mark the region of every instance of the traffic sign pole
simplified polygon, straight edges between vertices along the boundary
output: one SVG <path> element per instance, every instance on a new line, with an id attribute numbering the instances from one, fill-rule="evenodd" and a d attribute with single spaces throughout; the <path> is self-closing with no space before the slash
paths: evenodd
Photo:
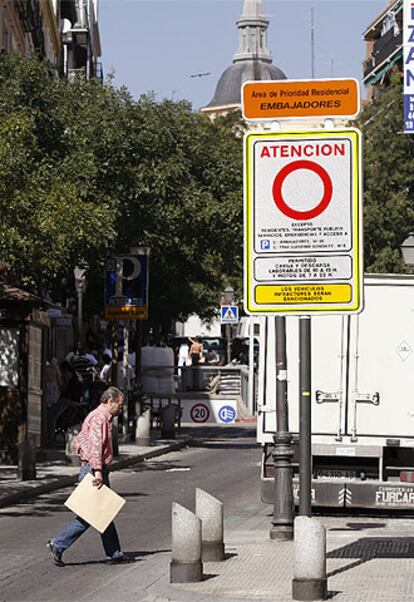
<path id="1" fill-rule="evenodd" d="M 231 349 L 232 345 L 231 340 L 231 324 L 227 324 L 226 327 L 227 348 L 227 363 L 230 364 L 231 362 Z"/>
<path id="2" fill-rule="evenodd" d="M 308 316 L 301 316 L 299 320 L 299 333 L 300 377 L 300 398 L 299 402 L 300 410 L 299 456 L 299 514 L 311 517 L 311 487 L 312 465 L 311 430 L 311 318 Z"/>
<path id="3" fill-rule="evenodd" d="M 282 316 L 276 316 L 276 406 L 277 428 L 274 438 L 273 460 L 274 464 L 274 504 L 272 526 L 269 537 L 274 540 L 293 540 L 293 523 L 294 511 L 292 477 L 292 462 L 293 452 L 291 444 L 292 438 L 288 424 L 287 387 L 286 331 L 286 318 Z"/>
<path id="4" fill-rule="evenodd" d="M 315 129 L 306 131 L 249 132 L 245 137 L 244 157 L 245 173 L 244 234 L 245 240 L 244 265 L 245 311 L 252 315 L 299 315 L 300 379 L 299 496 L 299 513 L 305 517 L 311 517 L 312 471 L 311 423 L 311 315 L 328 313 L 345 314 L 361 312 L 363 308 L 361 145 L 361 133 L 355 129 Z M 253 120 L 354 117 L 359 113 L 359 89 L 357 80 L 312 80 L 304 81 L 245 82 L 242 92 L 244 118 Z M 278 323 L 279 336 L 277 350 L 277 431 L 274 438 L 275 498 L 272 537 L 281 533 L 282 516 L 290 504 L 289 491 L 283 484 L 283 476 L 289 474 L 289 436 L 284 408 L 286 393 L 283 381 L 282 323 Z M 293 583 L 293 596 L 298 599 L 317 599 L 326 594 L 326 580 L 297 578 Z M 300 533 L 295 539 L 295 552 L 303 547 L 309 552 L 309 535 Z M 318 580 L 320 587 L 317 593 L 314 585 Z M 324 556 L 327 550 L 318 549 Z"/>

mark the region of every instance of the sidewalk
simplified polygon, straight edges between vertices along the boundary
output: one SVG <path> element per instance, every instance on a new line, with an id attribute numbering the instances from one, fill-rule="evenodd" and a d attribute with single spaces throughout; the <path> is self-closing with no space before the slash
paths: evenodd
<path id="1" fill-rule="evenodd" d="M 169 573 L 170 553 L 158 553 L 140 558 L 138 562 L 123 570 L 118 578 L 96 590 L 87 599 L 97 601 L 109 600 L 127 602 L 251 602 L 290 602 L 294 559 L 294 542 L 279 542 L 269 540 L 270 519 L 269 506 L 254 515 L 241 527 L 225 528 L 226 560 L 219 563 L 204 563 L 204 578 L 202 582 L 190 584 L 169 584 Z M 316 518 L 327 528 L 327 555 L 328 597 L 338 602 L 412 602 L 414 598 L 414 537 L 409 536 L 414 530 L 414 520 L 405 518 L 397 519 L 350 516 L 324 516 Z M 129 587 L 121 589 L 126 582 Z"/>
<path id="2" fill-rule="evenodd" d="M 73 485 L 77 480 L 79 472 L 79 466 L 65 465 L 65 459 L 64 450 L 54 450 L 49 451 L 52 459 L 36 464 L 37 477 L 35 480 L 21 481 L 17 479 L 17 466 L 0 465 L 0 507 L 9 506 L 57 489 Z M 110 470 L 119 470 L 136 463 L 182 448 L 191 443 L 193 437 L 183 434 L 172 440 L 158 440 L 153 442 L 147 447 L 138 446 L 132 443 L 119 444 L 119 454 L 115 459 Z"/>
<path id="3" fill-rule="evenodd" d="M 132 564 L 104 568 L 106 579 L 91 579 L 90 588 L 79 593 L 79 600 L 96 602 L 290 602 L 294 557 L 294 542 L 270 541 L 269 534 L 271 523 L 272 507 L 258 502 L 247 509 L 245 521 L 224 506 L 226 560 L 219 563 L 204 563 L 204 581 L 191 584 L 170 584 L 169 579 L 171 552 L 168 548 L 132 553 L 137 561 Z M 373 514 L 369 516 L 350 511 L 348 515 L 336 513 L 316 517 L 327 528 L 327 566 L 329 598 L 339 602 L 412 602 L 414 598 L 414 517 Z M 16 495 L 21 500 L 40 494 L 39 488 L 59 489 L 66 478 L 72 483 L 77 479 L 78 468 L 65 466 L 55 461 L 38 465 L 39 479 L 31 482 L 16 482 L 15 467 L 0 466 L 0 505 L 5 505 L 6 495 Z M 132 444 L 120 446 L 121 455 L 115 464 L 118 469 L 190 444 L 194 441 L 209 437 L 213 428 L 200 427 L 184 427 L 176 441 L 158 441 L 149 447 L 139 448 Z M 50 567 L 67 587 L 67 591 L 61 588 L 54 602 L 74 599 L 70 584 L 82 562 L 69 564 L 65 569 Z M 100 569 L 98 561 L 89 565 L 93 578 Z M 235 435 L 242 427 L 232 427 Z M 45 600 L 37 596 L 33 600 Z"/>

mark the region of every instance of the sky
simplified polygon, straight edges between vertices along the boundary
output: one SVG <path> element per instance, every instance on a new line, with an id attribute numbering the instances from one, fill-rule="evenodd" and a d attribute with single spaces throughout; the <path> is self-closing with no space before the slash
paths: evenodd
<path id="1" fill-rule="evenodd" d="M 106 75 L 113 72 L 115 86 L 126 86 L 135 98 L 152 90 L 158 99 L 189 100 L 196 110 L 210 102 L 220 75 L 229 66 L 238 47 L 238 33 L 236 22 L 242 12 L 243 0 L 100 0 L 99 15 L 103 68 Z M 354 77 L 362 81 L 362 63 L 365 57 L 365 46 L 362 36 L 365 29 L 387 5 L 387 0 L 263 0 L 264 11 L 270 22 L 268 33 L 268 45 L 273 57 L 273 64 L 282 69 L 289 79 L 307 79 L 311 77 L 311 8 L 314 7 L 315 53 L 315 78 Z M 209 74 L 196 78 L 196 74 Z"/>

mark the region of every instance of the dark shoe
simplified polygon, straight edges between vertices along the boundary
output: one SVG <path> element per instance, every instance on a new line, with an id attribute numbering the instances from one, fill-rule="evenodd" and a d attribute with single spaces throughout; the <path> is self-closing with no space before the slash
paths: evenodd
<path id="1" fill-rule="evenodd" d="M 126 564 L 135 562 L 135 558 L 134 557 L 130 557 L 126 555 L 122 552 L 117 552 L 111 557 L 107 557 L 106 559 L 108 564 Z"/>
<path id="2" fill-rule="evenodd" d="M 55 565 L 60 567 L 65 566 L 65 564 L 62 559 L 62 555 L 63 553 L 55 547 L 52 540 L 49 540 L 47 544 L 47 548 L 48 548 L 52 556 Z"/>

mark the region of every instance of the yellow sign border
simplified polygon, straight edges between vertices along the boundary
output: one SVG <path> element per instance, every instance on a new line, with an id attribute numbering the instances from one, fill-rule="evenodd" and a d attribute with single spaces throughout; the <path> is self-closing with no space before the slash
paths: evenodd
<path id="1" fill-rule="evenodd" d="M 359 313 L 363 308 L 363 247 L 362 216 L 361 147 L 362 133 L 357 128 L 339 128 L 335 129 L 325 129 L 266 132 L 248 132 L 244 138 L 244 288 L 245 310 L 247 314 L 256 315 L 288 314 L 293 315 L 307 315 L 327 313 Z M 353 202 L 352 206 L 353 216 L 353 247 L 352 260 L 354 278 L 353 291 L 353 298 L 351 304 L 327 304 L 312 306 L 304 304 L 298 304 L 294 307 L 285 305 L 265 306 L 258 308 L 254 302 L 253 272 L 253 210 L 252 206 L 254 192 L 253 188 L 254 176 L 253 172 L 254 158 L 254 141 L 263 139 L 296 138 L 333 138 L 341 135 L 351 139 L 353 152 L 352 171 Z M 298 282 L 302 285 L 315 283 Z"/>

